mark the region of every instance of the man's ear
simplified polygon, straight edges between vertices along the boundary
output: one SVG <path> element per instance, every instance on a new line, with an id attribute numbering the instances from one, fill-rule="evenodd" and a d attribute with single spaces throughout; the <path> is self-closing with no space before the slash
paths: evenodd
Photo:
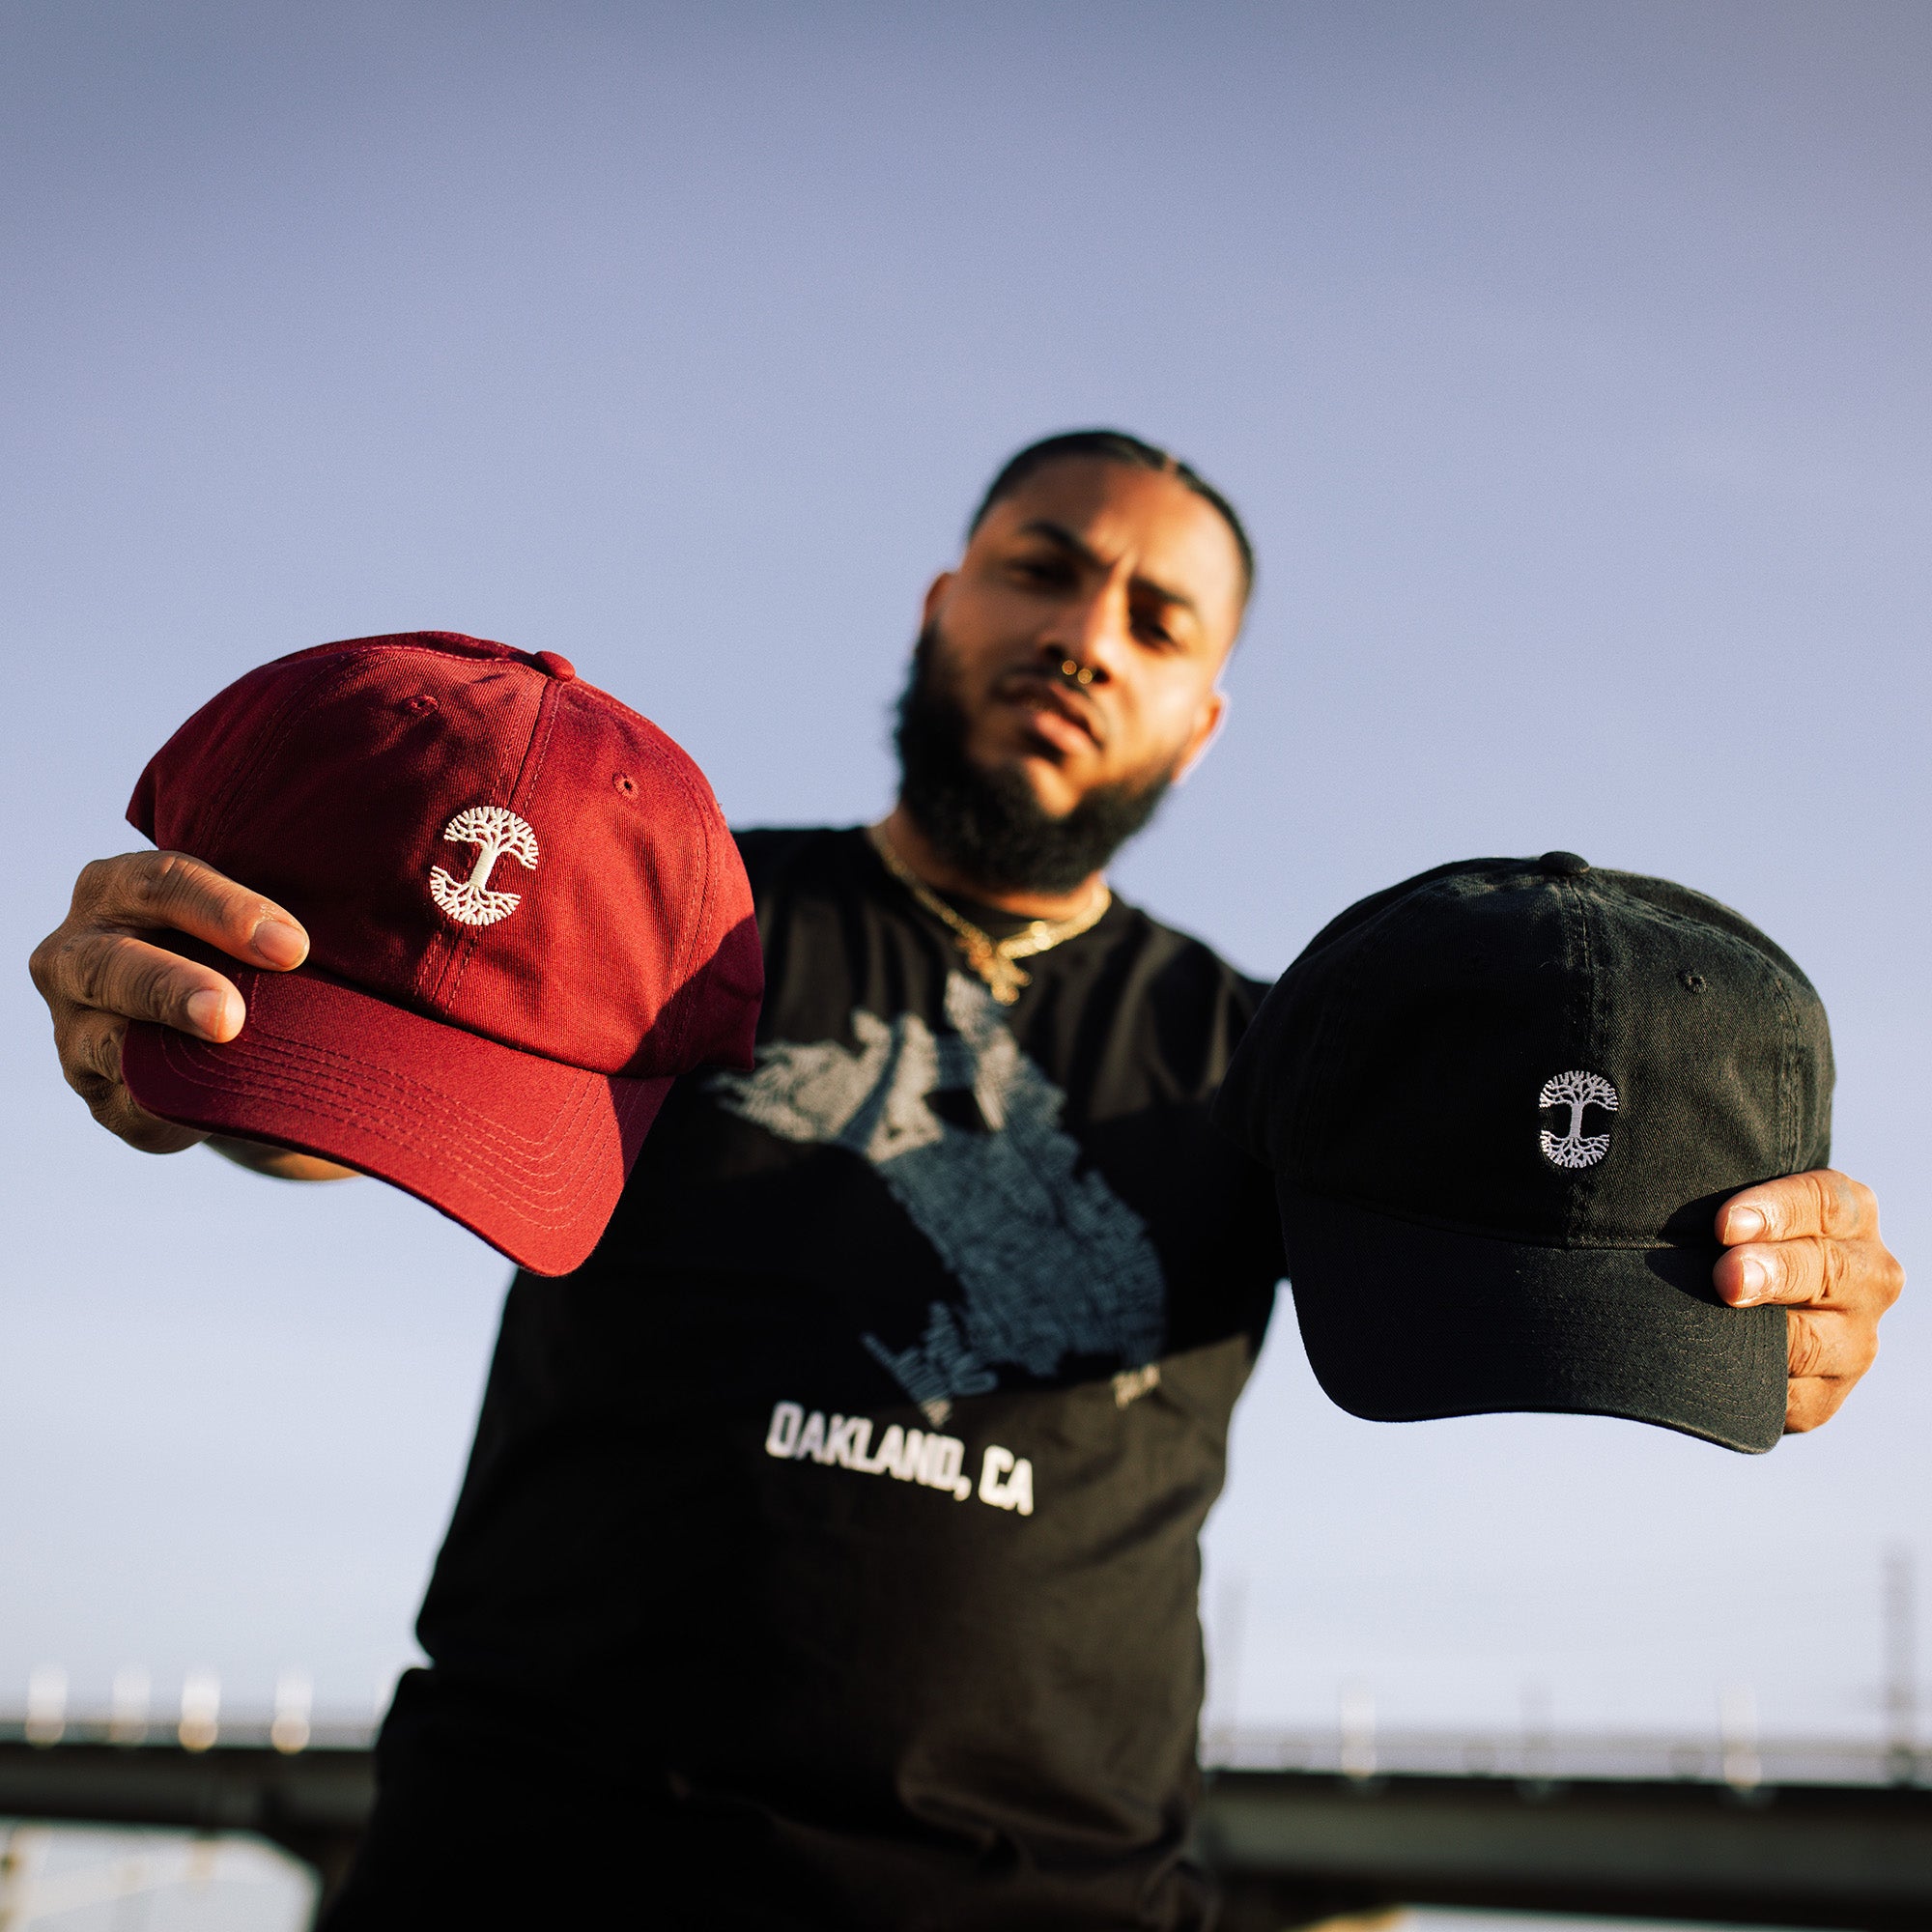
<path id="1" fill-rule="evenodd" d="M 925 592 L 922 611 L 922 630 L 930 626 L 956 578 L 956 572 L 948 569 L 936 576 Z"/>
<path id="2" fill-rule="evenodd" d="M 1225 693 L 1217 688 L 1210 693 L 1193 731 L 1174 768 L 1172 782 L 1180 782 L 1204 755 L 1220 732 L 1228 715 L 1229 700 Z"/>

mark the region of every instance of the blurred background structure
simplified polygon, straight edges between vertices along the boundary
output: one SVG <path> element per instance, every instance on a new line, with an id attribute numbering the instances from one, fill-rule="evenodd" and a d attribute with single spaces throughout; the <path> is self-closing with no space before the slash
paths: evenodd
<path id="1" fill-rule="evenodd" d="M 9 670 L 0 787 L 11 850 L 0 1000 L 7 1210 L 0 1696 L 27 1728 L 77 1709 L 219 1726 L 224 1707 L 366 1720 L 412 1652 L 409 1621 L 459 1474 L 506 1268 L 469 1236 L 391 1190 L 278 1188 L 199 1153 L 153 1161 L 107 1141 L 61 1086 L 23 960 L 86 858 L 134 843 L 119 813 L 145 757 L 212 691 L 262 659 L 326 639 L 408 627 L 458 628 L 564 653 L 691 748 L 736 823 L 860 820 L 890 799 L 887 720 L 926 578 L 952 557 L 973 497 L 1010 447 L 1047 430 L 1105 421 L 1173 444 L 1231 492 L 1257 535 L 1262 576 L 1225 738 L 1121 869 L 1125 892 L 1265 974 L 1359 895 L 1449 857 L 1563 847 L 1716 893 L 1786 944 L 1825 994 L 1839 1045 L 1837 1160 L 1876 1186 L 1908 1266 L 1928 1234 L 1928 513 L 1932 513 L 1932 12 L 1912 1 L 1287 0 L 1285 5 L 526 5 L 0 3 L 0 609 Z M 1388 1429 L 1341 1415 L 1311 1382 L 1286 1303 L 1237 1427 L 1231 1490 L 1208 1530 L 1209 1748 L 1242 1763 L 1298 1737 L 1670 1737 L 1740 1765 L 1768 1739 L 1911 1755 L 1918 1743 L 1932 1320 L 1907 1298 L 1875 1376 L 1829 1430 L 1754 1461 L 1623 1423 L 1521 1416 Z"/>

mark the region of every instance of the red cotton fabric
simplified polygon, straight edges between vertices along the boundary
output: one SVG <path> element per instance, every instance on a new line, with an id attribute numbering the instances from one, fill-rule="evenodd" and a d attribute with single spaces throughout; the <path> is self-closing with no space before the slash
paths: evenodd
<path id="1" fill-rule="evenodd" d="M 595 1247 L 670 1082 L 703 1064 L 750 1065 L 763 976 L 750 889 L 724 818 L 695 763 L 654 724 L 577 676 L 568 660 L 449 633 L 415 633 L 350 640 L 281 658 L 243 676 L 190 718 L 152 760 L 127 814 L 158 847 L 189 853 L 288 907 L 311 934 L 310 960 L 290 975 L 256 971 L 198 948 L 241 987 L 249 1017 L 237 1040 L 215 1047 L 154 1024 L 129 1027 L 122 1065 L 133 1098 L 161 1118 L 336 1159 L 414 1193 L 536 1273 L 568 1273 Z"/>

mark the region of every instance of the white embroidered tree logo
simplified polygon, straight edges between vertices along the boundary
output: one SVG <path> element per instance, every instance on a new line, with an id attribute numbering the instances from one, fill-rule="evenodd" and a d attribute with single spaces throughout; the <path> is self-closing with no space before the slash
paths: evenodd
<path id="1" fill-rule="evenodd" d="M 455 921 L 469 925 L 491 925 L 517 908 L 522 895 L 489 889 L 489 881 L 497 859 L 507 854 L 531 870 L 538 864 L 538 841 L 528 822 L 499 805 L 473 806 L 455 816 L 443 829 L 443 839 L 477 847 L 477 856 L 469 877 L 460 881 L 440 867 L 434 867 L 429 878 L 435 902 Z"/>
<path id="2" fill-rule="evenodd" d="M 1602 1159 L 1609 1149 L 1609 1133 L 1584 1135 L 1582 1127 L 1585 1106 L 1594 1105 L 1612 1115 L 1618 1108 L 1617 1091 L 1608 1080 L 1594 1072 L 1572 1070 L 1558 1074 L 1545 1083 L 1538 1096 L 1538 1108 L 1568 1107 L 1569 1115 L 1568 1130 L 1560 1137 L 1544 1128 L 1539 1136 L 1542 1152 L 1557 1167 L 1573 1169 L 1587 1167 Z"/>

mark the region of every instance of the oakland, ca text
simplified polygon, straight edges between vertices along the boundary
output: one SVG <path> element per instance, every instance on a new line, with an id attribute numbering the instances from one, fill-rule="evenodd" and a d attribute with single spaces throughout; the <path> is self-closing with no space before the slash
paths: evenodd
<path id="1" fill-rule="evenodd" d="M 765 1442 L 767 1455 L 782 1460 L 806 1460 L 921 1485 L 965 1500 L 976 1492 L 975 1481 L 966 1473 L 966 1447 L 960 1438 L 893 1423 L 886 1428 L 872 1450 L 873 1421 L 867 1417 L 808 1411 L 799 1404 L 781 1400 L 774 1407 Z M 1030 1461 L 995 1444 L 983 1450 L 976 1491 L 981 1502 L 1027 1517 L 1034 1512 L 1033 1470 Z"/>

